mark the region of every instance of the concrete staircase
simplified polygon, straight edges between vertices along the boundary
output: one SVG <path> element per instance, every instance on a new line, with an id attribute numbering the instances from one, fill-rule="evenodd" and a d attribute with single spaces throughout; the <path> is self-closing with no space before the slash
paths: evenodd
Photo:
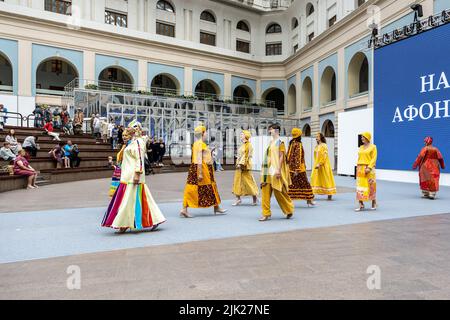
<path id="1" fill-rule="evenodd" d="M 37 185 L 44 185 L 52 183 L 59 183 L 82 180 L 94 179 L 111 177 L 112 171 L 108 166 L 108 156 L 115 156 L 117 152 L 112 150 L 110 145 L 98 142 L 96 139 L 89 135 L 81 135 L 67 136 L 61 135 L 61 139 L 65 142 L 69 140 L 78 145 L 80 152 L 79 156 L 82 160 L 79 168 L 61 169 L 56 169 L 56 162 L 50 158 L 49 153 L 57 143 L 52 137 L 45 135 L 43 130 L 35 128 L 13 127 L 6 127 L 4 131 L 0 132 L 0 143 L 2 146 L 9 129 L 14 129 L 16 133 L 16 137 L 21 144 L 26 137 L 33 135 L 39 137 L 38 142 L 40 149 L 37 154 L 37 157 L 30 160 L 30 165 L 39 172 Z M 26 178 L 18 176 L 11 176 L 6 172 L 0 172 L 0 192 L 8 191 L 22 188 L 26 186 Z M 0 160 L 0 168 L 4 167 L 8 165 L 7 161 Z"/>
<path id="2" fill-rule="evenodd" d="M 43 130 L 34 128 L 14 127 L 6 127 L 4 131 L 0 132 L 0 145 L 2 146 L 9 129 L 14 129 L 19 143 L 22 143 L 26 137 L 34 135 L 39 137 L 38 142 L 40 149 L 37 154 L 37 157 L 30 160 L 30 165 L 39 172 L 38 178 L 36 184 L 40 186 L 56 183 L 84 180 L 106 178 L 111 178 L 113 171 L 107 167 L 108 163 L 108 156 L 115 157 L 118 150 L 112 150 L 110 144 L 105 144 L 98 141 L 90 135 L 60 136 L 61 140 L 65 142 L 69 140 L 78 145 L 80 152 L 79 156 L 82 160 L 79 168 L 57 169 L 55 161 L 50 158 L 49 153 L 57 143 L 52 137 L 45 135 Z M 10 175 L 4 171 L 0 171 L 0 193 L 26 187 L 26 177 Z M 178 172 L 187 172 L 190 164 L 174 164 L 168 156 L 163 159 L 164 166 L 153 166 L 153 173 L 158 174 Z M 0 169 L 6 167 L 9 163 L 0 159 Z M 234 170 L 234 165 L 223 165 L 225 170 Z"/>

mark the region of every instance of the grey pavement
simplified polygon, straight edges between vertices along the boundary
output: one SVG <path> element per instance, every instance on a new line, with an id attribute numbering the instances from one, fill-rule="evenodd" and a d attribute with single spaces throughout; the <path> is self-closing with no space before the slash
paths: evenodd
<path id="1" fill-rule="evenodd" d="M 260 207 L 245 206 L 231 207 L 232 200 L 225 200 L 222 205 L 229 210 L 226 216 L 214 216 L 211 209 L 199 210 L 190 210 L 195 219 L 182 219 L 177 215 L 181 207 L 181 202 L 160 203 L 160 208 L 168 220 L 155 232 L 138 232 L 116 235 L 113 229 L 99 227 L 109 199 L 104 199 L 105 207 L 74 209 L 62 209 L 46 211 L 5 213 L 0 214 L 0 263 L 5 263 L 106 251 L 172 244 L 279 232 L 355 224 L 378 221 L 450 213 L 450 188 L 441 188 L 438 199 L 433 201 L 420 198 L 418 185 L 378 181 L 378 195 L 379 207 L 377 211 L 354 212 L 355 202 L 355 192 L 349 192 L 354 186 L 354 179 L 347 177 L 336 177 L 337 185 L 347 192 L 338 194 L 332 202 L 319 198 L 317 207 L 307 208 L 305 201 L 297 202 L 294 219 L 286 221 L 277 205 L 273 202 L 273 220 L 263 223 L 256 221 L 260 216 Z M 246 199 L 245 203 L 249 203 L 251 199 Z"/>
<path id="2" fill-rule="evenodd" d="M 0 299 L 213 299 L 264 299 L 450 299 L 450 259 L 448 253 L 450 249 L 450 214 L 381 221 L 324 228 L 298 230 L 285 232 L 139 248 L 12 263 L 0 264 Z M 69 290 L 67 283 L 70 276 L 67 272 L 69 266 L 79 267 L 80 290 Z M 369 266 L 379 267 L 380 288 L 376 290 L 367 286 Z"/>

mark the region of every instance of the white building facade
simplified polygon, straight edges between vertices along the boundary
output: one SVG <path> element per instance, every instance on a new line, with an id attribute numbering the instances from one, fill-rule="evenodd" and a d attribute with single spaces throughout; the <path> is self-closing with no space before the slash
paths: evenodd
<path id="1" fill-rule="evenodd" d="M 373 59 L 371 50 L 366 46 L 372 32 L 367 25 L 376 20 L 382 33 L 412 22 L 411 0 L 211 0 L 71 0 L 0 0 L 0 95 L 4 101 L 11 101 L 10 111 L 17 111 L 25 115 L 31 113 L 30 105 L 37 103 L 61 105 L 65 86 L 76 78 L 81 85 L 97 84 L 102 80 L 128 84 L 137 91 L 147 91 L 154 87 L 173 89 L 174 94 L 188 96 L 204 92 L 216 95 L 225 101 L 244 96 L 257 104 L 266 100 L 274 101 L 281 114 L 299 121 L 307 135 L 322 131 L 329 137 L 338 136 L 337 114 L 351 109 L 372 108 Z M 431 15 L 449 7 L 449 0 L 423 0 L 424 16 Z"/>

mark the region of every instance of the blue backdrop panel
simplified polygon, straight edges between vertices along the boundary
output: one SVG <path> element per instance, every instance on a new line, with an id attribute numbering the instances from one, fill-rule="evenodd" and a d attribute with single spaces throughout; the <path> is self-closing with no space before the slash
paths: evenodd
<path id="1" fill-rule="evenodd" d="M 430 136 L 434 137 L 434 145 L 440 149 L 447 164 L 447 168 L 443 172 L 450 172 L 450 27 L 450 23 L 410 38 L 375 50 L 374 126 L 375 140 L 379 154 L 377 164 L 378 169 L 405 170 L 410 170 L 416 157 L 423 146 L 424 137 Z"/>

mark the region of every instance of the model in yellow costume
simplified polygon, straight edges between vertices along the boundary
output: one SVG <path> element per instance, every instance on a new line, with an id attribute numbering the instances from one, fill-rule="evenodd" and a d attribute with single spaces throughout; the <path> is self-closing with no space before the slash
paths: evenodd
<path id="1" fill-rule="evenodd" d="M 364 209 L 364 201 L 372 201 L 372 210 L 376 210 L 377 206 L 376 199 L 376 175 L 375 171 L 377 156 L 377 149 L 375 145 L 371 143 L 372 135 L 368 132 L 361 133 L 361 138 L 363 145 L 359 148 L 358 157 L 356 179 L 357 177 L 357 199 L 359 202 L 359 207 L 354 210 L 356 211 L 360 211 Z"/>
<path id="2" fill-rule="evenodd" d="M 251 172 L 252 168 L 252 162 L 253 148 L 250 142 L 251 134 L 249 131 L 243 131 L 241 134 L 241 142 L 243 143 L 239 149 L 237 158 L 235 176 L 234 175 L 233 193 L 237 198 L 237 199 L 233 206 L 237 206 L 242 203 L 241 196 L 253 196 L 253 205 L 257 205 L 258 188 L 254 178 Z"/>
<path id="3" fill-rule="evenodd" d="M 292 200 L 306 200 L 308 205 L 316 205 L 313 201 L 314 195 L 310 184 L 308 180 L 306 172 L 305 155 L 303 145 L 301 140 L 302 130 L 298 128 L 294 128 L 292 131 L 292 140 L 290 141 L 287 158 L 291 180 L 288 190 L 288 194 Z"/>
<path id="4" fill-rule="evenodd" d="M 259 221 L 266 221 L 270 219 L 271 215 L 271 197 L 273 192 L 281 209 L 288 219 L 292 218 L 294 211 L 294 206 L 292 201 L 288 194 L 288 187 L 291 183 L 288 166 L 286 162 L 286 148 L 283 141 L 279 138 L 280 128 L 279 124 L 274 124 L 269 127 L 269 133 L 272 138 L 271 142 L 265 153 L 264 158 L 261 175 L 262 203 L 262 212 L 263 216 Z"/>
<path id="5" fill-rule="evenodd" d="M 314 195 L 328 195 L 328 200 L 332 200 L 332 195 L 336 194 L 336 189 L 335 182 L 333 174 L 330 163 L 328 152 L 328 148 L 326 143 L 326 139 L 322 133 L 317 133 L 316 138 L 317 146 L 315 147 L 314 154 L 314 163 L 312 172 L 311 177 L 311 184 Z"/>
<path id="6" fill-rule="evenodd" d="M 122 160 L 120 183 L 103 218 L 102 226 L 120 229 L 120 234 L 129 229 L 141 230 L 149 228 L 153 230 L 160 224 L 167 221 L 158 207 L 145 183 L 144 164 L 145 151 L 140 136 L 140 124 L 134 120 L 126 130 L 125 135 L 129 135 L 130 139 L 123 151 Z"/>
<path id="7" fill-rule="evenodd" d="M 202 126 L 195 127 L 195 141 L 192 147 L 191 163 L 188 174 L 187 181 L 184 192 L 183 203 L 183 208 L 180 212 L 180 216 L 187 218 L 192 218 L 192 216 L 188 214 L 187 208 L 205 208 L 214 207 L 214 214 L 222 214 L 227 212 L 219 207 L 221 200 L 218 191 L 214 172 L 211 152 L 205 142 L 206 138 L 206 127 Z"/>

